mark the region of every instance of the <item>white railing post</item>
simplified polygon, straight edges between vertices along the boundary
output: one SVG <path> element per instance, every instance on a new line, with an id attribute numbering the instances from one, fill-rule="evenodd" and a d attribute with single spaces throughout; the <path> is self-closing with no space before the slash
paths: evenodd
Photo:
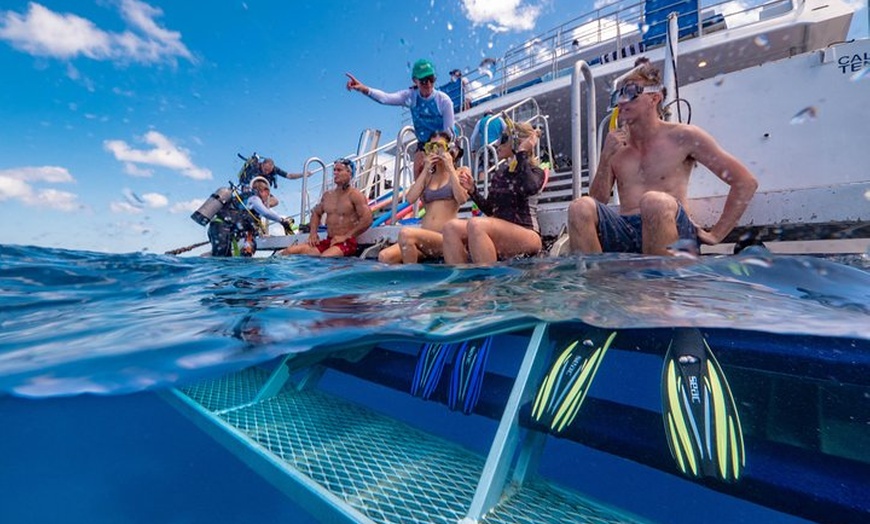
<path id="1" fill-rule="evenodd" d="M 678 53 L 677 49 L 679 36 L 678 15 L 676 12 L 671 12 L 668 16 L 668 27 L 666 35 L 666 40 L 663 73 L 663 82 L 667 92 L 667 100 L 662 101 L 664 106 L 676 99 L 677 93 L 677 86 L 676 69 Z M 677 118 L 676 113 L 672 111 L 667 118 L 668 121 L 673 121 Z"/>
<path id="2" fill-rule="evenodd" d="M 306 161 L 303 167 L 303 172 L 301 192 L 300 217 L 300 225 L 307 219 L 306 223 L 310 223 L 310 201 L 308 197 L 308 179 L 311 173 L 310 165 L 314 163 L 320 164 L 321 168 L 323 171 L 323 180 L 321 188 L 321 195 L 326 185 L 326 165 L 319 157 L 309 157 Z"/>
<path id="3" fill-rule="evenodd" d="M 404 126 L 398 133 L 396 141 L 396 150 L 397 154 L 394 162 L 393 193 L 391 207 L 392 221 L 395 222 L 399 200 L 400 186 L 400 176 L 402 169 L 402 163 L 405 157 L 404 150 L 407 146 L 404 142 L 404 138 L 407 133 L 415 134 L 413 126 Z M 414 144 L 414 141 L 410 141 L 408 145 Z M 413 172 L 413 158 L 412 161 L 412 174 Z"/>
<path id="4" fill-rule="evenodd" d="M 588 115 L 586 119 L 587 135 L 587 161 L 590 183 L 597 167 L 598 159 L 598 152 L 596 131 L 597 117 L 595 86 L 591 68 L 585 60 L 579 60 L 575 64 L 572 76 L 571 101 L 572 119 L 572 191 L 573 199 L 580 198 L 582 161 L 582 126 L 583 118 L 581 106 L 581 80 L 585 81 L 587 106 Z"/>

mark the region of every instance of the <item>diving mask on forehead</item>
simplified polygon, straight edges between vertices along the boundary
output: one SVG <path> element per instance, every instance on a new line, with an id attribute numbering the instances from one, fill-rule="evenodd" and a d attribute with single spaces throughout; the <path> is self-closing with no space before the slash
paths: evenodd
<path id="1" fill-rule="evenodd" d="M 355 174 L 355 166 L 354 162 L 348 159 L 344 158 L 339 158 L 334 161 L 334 164 L 343 164 L 349 169 L 351 173 L 352 178 Z"/>
<path id="2" fill-rule="evenodd" d="M 642 94 L 660 92 L 664 89 L 661 84 L 656 85 L 642 86 L 635 83 L 626 83 L 619 88 L 612 91 L 610 104 L 611 108 L 615 108 L 620 103 L 627 103 L 632 101 L 639 97 Z"/>

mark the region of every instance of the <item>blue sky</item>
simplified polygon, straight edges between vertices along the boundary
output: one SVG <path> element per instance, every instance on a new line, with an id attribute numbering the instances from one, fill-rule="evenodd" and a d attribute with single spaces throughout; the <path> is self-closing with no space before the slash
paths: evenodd
<path id="1" fill-rule="evenodd" d="M 398 131 L 401 111 L 381 106 L 343 88 L 347 70 L 369 85 L 394 90 L 409 86 L 409 64 L 421 56 L 432 59 L 443 80 L 452 67 L 468 68 L 553 25 L 559 1 L 408 2 L 393 0 L 365 2 L 249 0 L 202 3 L 159 0 L 33 1 L 4 0 L 0 13 L 0 59 L 4 79 L 0 104 L 4 124 L 0 130 L 0 242 L 114 252 L 161 251 L 205 240 L 205 230 L 187 217 L 212 191 L 234 177 L 241 164 L 235 153 L 270 155 L 287 171 L 301 171 L 304 160 L 312 154 L 328 160 L 353 152 L 364 127 L 377 127 L 390 137 Z M 299 182 L 280 180 L 276 194 L 283 200 L 277 212 L 288 215 L 297 209 Z"/>
<path id="2" fill-rule="evenodd" d="M 353 152 L 363 129 L 374 126 L 391 138 L 399 128 L 401 112 L 344 90 L 345 72 L 352 72 L 364 83 L 390 91 L 409 86 L 410 63 L 421 57 L 432 59 L 443 81 L 451 68 L 473 69 L 486 57 L 498 57 L 518 43 L 593 8 L 592 1 L 546 0 L 478 0 L 411 2 L 392 0 L 362 2 L 261 0 L 172 3 L 166 0 L 47 0 L 33 1 L 4 0 L 0 13 L 0 61 L 4 78 L 0 96 L 0 222 L 0 244 L 24 244 L 110 252 L 163 251 L 205 240 L 205 230 L 188 216 L 215 189 L 234 178 L 241 164 L 235 153 L 269 155 L 286 171 L 299 171 L 310 155 L 329 160 Z M 297 210 L 299 182 L 280 179 L 276 193 L 282 201 L 277 212 L 287 215 Z"/>

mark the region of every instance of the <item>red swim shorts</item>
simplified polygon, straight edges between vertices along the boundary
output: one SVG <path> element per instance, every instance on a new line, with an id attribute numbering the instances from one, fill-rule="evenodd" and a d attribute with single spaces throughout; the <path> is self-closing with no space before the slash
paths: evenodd
<path id="1" fill-rule="evenodd" d="M 354 256 L 359 248 L 356 240 L 354 237 L 350 237 L 343 242 L 339 243 L 334 246 L 339 248 L 344 256 Z M 322 253 L 331 247 L 332 247 L 332 237 L 327 237 L 327 238 L 319 242 L 316 247 Z"/>

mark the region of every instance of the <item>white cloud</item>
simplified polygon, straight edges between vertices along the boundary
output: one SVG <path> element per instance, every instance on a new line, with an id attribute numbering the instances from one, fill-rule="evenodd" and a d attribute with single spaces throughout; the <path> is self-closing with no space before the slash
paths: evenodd
<path id="1" fill-rule="evenodd" d="M 133 163 L 125 163 L 124 169 L 126 173 L 132 176 L 137 177 L 148 178 L 153 176 L 153 170 L 142 168 Z"/>
<path id="2" fill-rule="evenodd" d="M 595 20 L 579 26 L 573 29 L 567 38 L 571 39 L 577 42 L 581 47 L 596 44 L 613 40 L 619 35 L 624 36 L 629 34 L 639 32 L 637 25 L 610 17 L 603 17 L 599 20 Z"/>
<path id="3" fill-rule="evenodd" d="M 142 208 L 135 206 L 128 202 L 116 201 L 112 201 L 110 204 L 110 209 L 113 213 L 132 214 L 138 214 L 142 213 Z"/>
<path id="4" fill-rule="evenodd" d="M 71 13 L 58 13 L 32 1 L 24 15 L 12 11 L 0 12 L 0 40 L 5 40 L 17 49 L 35 56 L 50 57 L 67 60 L 81 56 L 97 60 L 115 60 L 123 62 L 131 61 L 142 63 L 175 62 L 178 57 L 195 62 L 193 55 L 181 41 L 181 33 L 162 28 L 155 20 L 163 14 L 161 10 L 138 0 L 121 0 L 119 8 L 123 18 L 131 28 L 119 34 L 102 30 L 91 21 Z"/>
<path id="5" fill-rule="evenodd" d="M 81 208 L 77 194 L 50 188 L 36 188 L 34 184 L 74 183 L 74 179 L 65 168 L 54 166 L 27 166 L 13 169 L 0 170 L 0 202 L 7 200 L 16 200 L 28 206 L 55 209 L 63 211 L 73 211 Z"/>
<path id="6" fill-rule="evenodd" d="M 522 31 L 533 29 L 542 9 L 540 5 L 522 5 L 524 0 L 463 0 L 462 5 L 463 11 L 468 19 L 475 25 L 487 25 L 496 32 L 508 30 Z"/>
<path id="7" fill-rule="evenodd" d="M 14 179 L 26 182 L 69 183 L 74 182 L 74 179 L 66 168 L 55 166 L 26 166 L 23 167 L 5 170 L 0 170 L 0 176 Z"/>
<path id="8" fill-rule="evenodd" d="M 63 211 L 73 211 L 82 207 L 78 202 L 76 194 L 50 188 L 39 191 L 35 201 L 32 205 L 47 207 Z"/>
<path id="9" fill-rule="evenodd" d="M 191 200 L 182 202 L 178 202 L 174 204 L 170 207 L 170 213 L 191 213 L 199 209 L 200 206 L 204 203 L 204 199 L 193 199 Z"/>
<path id="10" fill-rule="evenodd" d="M 122 140 L 104 140 L 104 148 L 113 154 L 117 160 L 126 163 L 125 168 L 128 174 L 136 174 L 140 176 L 145 173 L 138 164 L 165 167 L 176 171 L 189 178 L 197 180 L 212 180 L 212 174 L 210 170 L 198 167 L 192 163 L 189 151 L 176 145 L 167 137 L 156 131 L 149 131 L 144 137 L 145 142 L 154 146 L 151 150 L 135 149 Z"/>
<path id="11" fill-rule="evenodd" d="M 168 198 L 162 194 L 156 193 L 145 193 L 141 197 L 147 207 L 154 208 L 162 208 L 168 206 Z"/>

